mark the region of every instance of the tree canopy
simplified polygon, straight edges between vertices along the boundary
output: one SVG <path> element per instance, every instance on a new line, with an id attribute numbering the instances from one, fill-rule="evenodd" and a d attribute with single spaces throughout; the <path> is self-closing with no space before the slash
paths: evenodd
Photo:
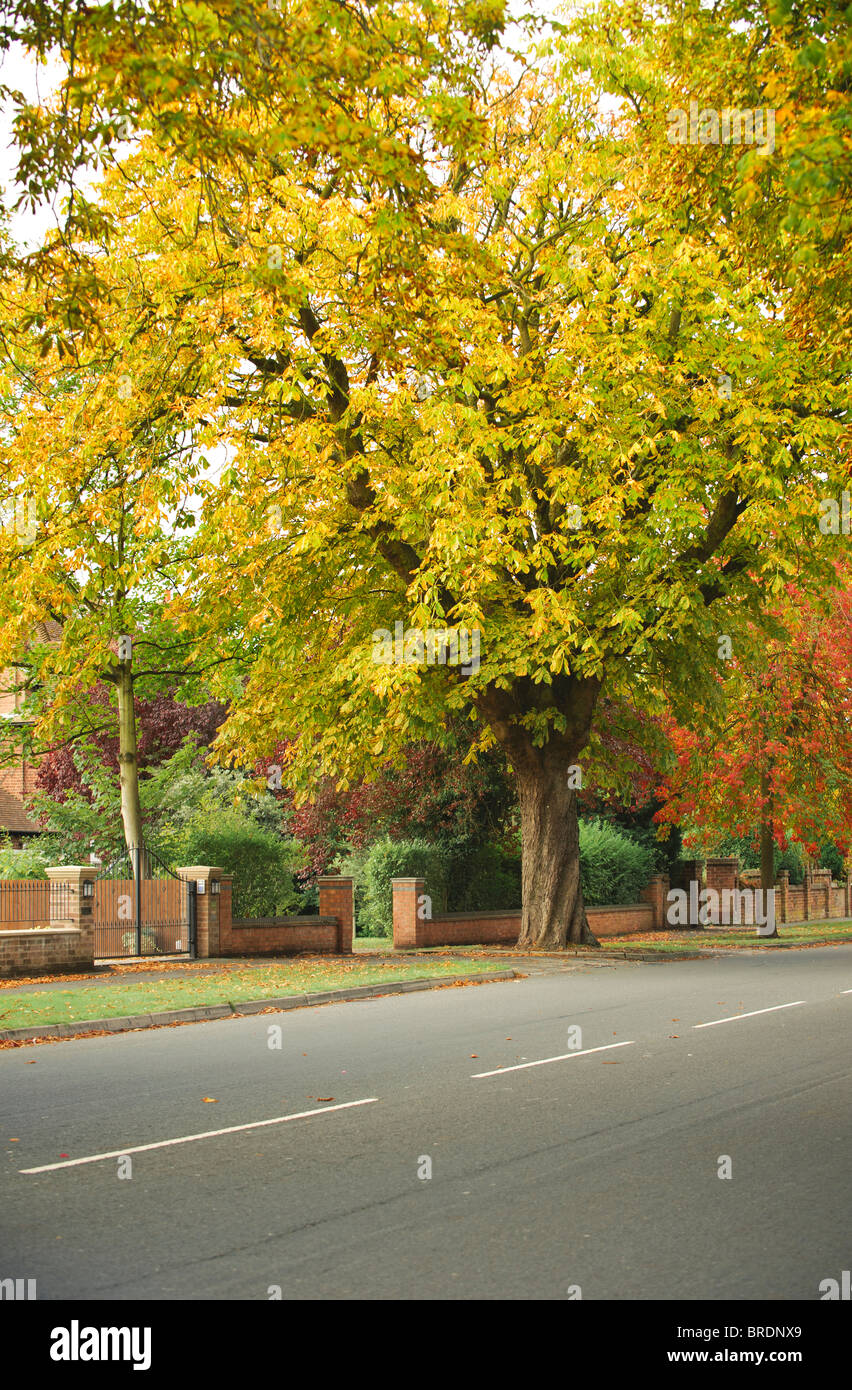
<path id="1" fill-rule="evenodd" d="M 847 104 L 838 12 L 826 11 L 824 34 L 780 5 L 662 6 L 648 17 L 635 5 L 592 4 L 538 50 L 484 62 L 501 26 L 497 7 L 295 6 L 274 11 L 294 45 L 231 47 L 249 11 L 233 5 L 109 9 L 104 35 L 78 10 L 79 53 L 51 127 L 66 134 L 51 165 L 21 124 L 37 189 L 90 153 L 102 111 L 132 114 L 142 134 L 134 151 L 110 169 L 98 199 L 75 201 L 62 235 L 31 270 L 45 288 L 28 332 L 40 343 L 60 440 L 72 426 L 58 387 L 60 363 L 91 373 L 105 332 L 144 384 L 145 428 L 191 459 L 201 514 L 165 615 L 184 629 L 196 665 L 240 649 L 246 679 L 222 675 L 232 712 L 217 741 L 222 758 L 249 764 L 289 738 L 288 780 L 305 795 L 325 776 L 347 785 L 401 759 L 410 743 L 442 737 L 451 719 L 470 718 L 479 749 L 499 745 L 518 778 L 524 854 L 524 942 L 555 946 L 589 937 L 579 886 L 576 771 L 599 750 L 600 710 L 617 707 L 643 720 L 670 706 L 676 714 L 713 687 L 719 641 L 744 635 L 789 585 L 826 590 L 842 543 L 818 527 L 821 503 L 844 487 L 849 400 L 848 332 L 828 333 L 824 308 L 846 249 L 846 173 L 840 169 L 833 229 L 813 223 Z M 690 82 L 707 106 L 764 103 L 780 92 L 803 123 L 822 95 L 836 93 L 816 143 L 783 137 L 772 151 L 671 143 L 666 111 L 691 100 Z M 127 418 L 98 385 L 105 407 L 80 459 L 109 450 Z M 33 9 L 68 46 L 70 16 L 52 5 Z M 163 481 L 137 478 L 142 499 L 186 476 L 166 467 Z M 13 425 L 20 460 L 37 456 L 24 422 Z M 113 247 L 133 277 L 118 288 Z M 164 417 L 152 412 L 158 382 L 167 401 Z M 801 282 L 824 296 L 809 310 Z M 464 640 L 470 661 L 445 660 Z M 218 473 L 203 451 L 220 450 Z"/>

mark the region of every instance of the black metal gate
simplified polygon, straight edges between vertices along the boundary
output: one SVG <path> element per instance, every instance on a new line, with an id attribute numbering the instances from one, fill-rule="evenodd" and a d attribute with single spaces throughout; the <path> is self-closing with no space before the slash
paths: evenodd
<path id="1" fill-rule="evenodd" d="M 125 957 L 187 955 L 194 958 L 196 951 L 196 884 L 176 874 L 155 851 L 145 845 L 123 850 L 110 864 L 103 867 L 95 883 L 93 908 L 94 950 L 95 959 L 115 959 Z"/>

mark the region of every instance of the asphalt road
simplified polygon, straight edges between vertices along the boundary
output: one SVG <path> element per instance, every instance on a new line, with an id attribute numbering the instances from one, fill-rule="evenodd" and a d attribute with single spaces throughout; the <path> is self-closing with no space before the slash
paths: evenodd
<path id="1" fill-rule="evenodd" d="M 282 1299 L 570 1299 L 726 1299 L 820 1300 L 819 1283 L 852 1267 L 852 946 L 746 957 L 545 970 L 526 979 L 0 1052 L 0 1277 L 36 1278 L 39 1298 L 179 1300 Z M 218 1136 L 172 1143 L 203 1132 L 250 1125 Z"/>

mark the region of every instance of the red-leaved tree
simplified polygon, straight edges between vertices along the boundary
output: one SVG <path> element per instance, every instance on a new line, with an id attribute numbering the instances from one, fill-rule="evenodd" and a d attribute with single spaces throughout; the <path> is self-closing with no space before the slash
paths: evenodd
<path id="1" fill-rule="evenodd" d="M 659 791 L 665 806 L 657 815 L 658 823 L 686 823 L 699 830 L 752 838 L 760 845 L 762 889 L 769 889 L 774 881 L 774 847 L 797 841 L 812 858 L 818 853 L 820 841 L 831 840 L 845 856 L 852 841 L 852 590 L 849 572 L 838 567 L 838 582 L 820 609 L 806 602 L 793 584 L 774 614 L 783 631 L 768 641 L 754 632 L 751 642 L 721 665 L 718 677 L 722 699 L 718 711 L 698 707 L 688 727 L 669 719 L 666 725 L 676 762 Z"/>

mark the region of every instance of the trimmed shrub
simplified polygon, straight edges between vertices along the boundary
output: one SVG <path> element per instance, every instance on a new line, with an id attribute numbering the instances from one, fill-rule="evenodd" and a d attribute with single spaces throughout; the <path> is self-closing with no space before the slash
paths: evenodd
<path id="1" fill-rule="evenodd" d="M 293 869 L 297 867 L 298 847 L 273 830 L 261 827 L 256 821 L 236 810 L 219 811 L 215 819 L 200 816 L 186 827 L 176 848 L 177 863 L 215 865 L 233 875 L 233 918 L 254 918 L 287 915 L 295 911 L 300 897 L 293 880 Z"/>
<path id="2" fill-rule="evenodd" d="M 152 929 L 143 927 L 140 938 L 141 950 L 142 955 L 162 953 L 157 943 L 156 934 Z M 129 954 L 136 954 L 136 933 L 135 928 L 122 934 L 121 943 L 123 952 Z"/>
<path id="3" fill-rule="evenodd" d="M 599 821 L 580 821 L 579 831 L 582 891 L 586 906 L 617 905 L 640 901 L 641 890 L 646 887 L 654 871 L 654 856 L 650 849 L 620 832 L 608 823 Z"/>
<path id="4" fill-rule="evenodd" d="M 393 900 L 392 879 L 396 877 L 423 877 L 432 901 L 433 912 L 445 911 L 446 894 L 445 860 L 438 847 L 420 839 L 394 841 L 386 836 L 371 846 L 363 862 L 360 908 L 356 891 L 356 911 L 357 935 L 391 937 L 393 928 Z M 350 860 L 349 872 L 353 872 Z"/>
<path id="5" fill-rule="evenodd" d="M 780 851 L 776 845 L 774 855 L 774 864 L 776 881 L 779 872 L 786 869 L 789 873 L 791 884 L 800 885 L 804 883 L 806 864 L 806 858 L 803 850 L 798 844 L 790 843 L 785 851 Z M 760 858 L 758 853 L 756 867 L 760 866 Z"/>
<path id="6" fill-rule="evenodd" d="M 521 855 L 510 853 L 496 845 L 460 839 L 446 842 L 441 847 L 445 859 L 447 891 L 447 910 L 453 912 L 486 911 L 521 907 Z"/>

